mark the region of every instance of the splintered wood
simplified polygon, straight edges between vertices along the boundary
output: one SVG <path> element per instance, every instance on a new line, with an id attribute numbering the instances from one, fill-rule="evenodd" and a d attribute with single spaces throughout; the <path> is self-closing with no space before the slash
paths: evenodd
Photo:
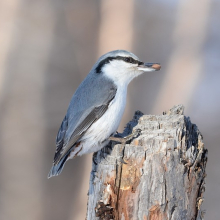
<path id="1" fill-rule="evenodd" d="M 204 213 L 201 209 L 206 174 L 205 170 L 207 159 L 207 151 L 204 147 L 202 136 L 196 125 L 191 123 L 190 118 L 183 116 L 183 105 L 178 105 L 158 116 L 152 115 L 143 115 L 140 111 L 135 112 L 134 118 L 126 127 L 123 136 L 130 134 L 135 130 L 141 129 L 140 135 L 124 146 L 121 144 L 112 143 L 104 148 L 100 151 L 94 154 L 90 182 L 90 186 L 88 196 L 88 201 L 87 220 L 94 220 L 99 219 L 108 220 L 112 219 L 121 220 L 163 220 L 167 219 L 176 220 L 189 220 L 193 219 L 202 220 Z"/>

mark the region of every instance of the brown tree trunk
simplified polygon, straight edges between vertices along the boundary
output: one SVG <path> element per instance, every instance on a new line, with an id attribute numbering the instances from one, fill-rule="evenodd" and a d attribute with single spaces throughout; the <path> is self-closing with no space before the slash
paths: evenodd
<path id="1" fill-rule="evenodd" d="M 144 115 L 137 110 L 132 121 L 128 123 L 123 135 L 127 135 L 137 129 L 141 129 L 141 134 L 129 143 L 125 145 L 113 143 L 94 154 L 93 161 L 88 198 L 87 220 L 101 219 L 150 220 L 163 220 L 167 219 L 176 220 L 190 220 L 195 219 L 200 220 L 203 216 L 201 209 L 206 174 L 205 170 L 207 159 L 207 151 L 204 147 L 202 136 L 196 125 L 191 123 L 190 118 L 183 116 L 183 106 L 179 105 L 174 107 L 168 112 L 158 116 L 152 115 Z"/>

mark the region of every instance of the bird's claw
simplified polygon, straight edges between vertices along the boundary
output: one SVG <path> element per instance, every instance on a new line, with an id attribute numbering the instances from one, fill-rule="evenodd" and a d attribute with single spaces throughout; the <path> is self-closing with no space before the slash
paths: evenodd
<path id="1" fill-rule="evenodd" d="M 109 140 L 112 141 L 118 142 L 122 144 L 126 144 L 126 143 L 134 138 L 136 138 L 140 135 L 141 131 L 141 129 L 138 129 L 134 130 L 131 134 L 124 137 L 119 137 L 111 136 L 110 135 Z"/>

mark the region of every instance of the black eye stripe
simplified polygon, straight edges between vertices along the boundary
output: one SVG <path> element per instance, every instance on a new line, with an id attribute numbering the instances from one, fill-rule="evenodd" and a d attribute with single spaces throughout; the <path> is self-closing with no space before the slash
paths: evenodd
<path id="1" fill-rule="evenodd" d="M 96 70 L 97 73 L 101 73 L 101 71 L 104 65 L 109 63 L 110 61 L 115 60 L 122 60 L 127 63 L 137 64 L 140 65 L 144 63 L 138 60 L 135 60 L 135 59 L 131 57 L 126 57 L 118 56 L 116 57 L 108 57 L 101 61 L 98 66 L 97 66 L 95 70 Z"/>
<path id="2" fill-rule="evenodd" d="M 143 63 L 139 61 L 134 59 L 135 58 L 129 57 L 124 57 L 124 61 L 130 63 L 136 64 L 140 64 Z"/>

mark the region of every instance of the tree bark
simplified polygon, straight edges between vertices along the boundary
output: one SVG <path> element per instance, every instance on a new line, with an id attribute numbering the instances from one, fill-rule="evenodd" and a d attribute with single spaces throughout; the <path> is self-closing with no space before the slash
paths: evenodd
<path id="1" fill-rule="evenodd" d="M 190 118 L 183 115 L 184 108 L 181 104 L 158 116 L 152 115 L 144 115 L 139 111 L 136 112 L 131 122 L 128 123 L 122 135 L 125 136 L 131 134 L 133 130 L 141 129 L 140 135 L 132 140 L 128 144 L 124 145 L 113 142 L 101 150 L 94 154 L 90 182 L 88 197 L 88 201 L 87 220 L 101 219 L 150 220 L 163 220 L 167 219 L 176 220 L 198 220 L 202 219 L 204 213 L 201 209 L 201 205 L 203 201 L 203 193 L 205 189 L 205 179 L 206 175 L 205 170 L 207 159 L 207 151 L 204 147 L 202 136 L 196 125 L 191 123 Z"/>

